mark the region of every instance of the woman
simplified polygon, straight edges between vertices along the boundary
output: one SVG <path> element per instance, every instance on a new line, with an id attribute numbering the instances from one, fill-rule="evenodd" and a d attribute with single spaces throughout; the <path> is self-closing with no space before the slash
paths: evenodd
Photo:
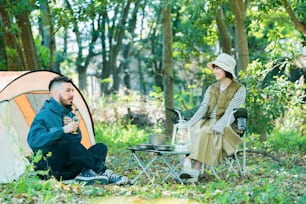
<path id="1" fill-rule="evenodd" d="M 183 179 L 188 179 L 189 182 L 197 182 L 202 163 L 215 166 L 223 157 L 223 156 L 232 154 L 235 150 L 237 146 L 241 141 L 240 137 L 227 125 L 233 110 L 240 107 L 245 102 L 246 90 L 242 84 L 235 80 L 236 78 L 234 70 L 236 65 L 235 59 L 228 54 L 222 53 L 217 57 L 215 61 L 208 63 L 207 66 L 212 69 L 216 78 L 217 82 L 208 87 L 201 105 L 197 111 L 187 123 L 191 128 L 191 141 L 190 150 L 191 154 L 184 159 L 184 166 L 180 176 Z M 194 167 L 192 167 L 192 163 L 194 163 Z"/>

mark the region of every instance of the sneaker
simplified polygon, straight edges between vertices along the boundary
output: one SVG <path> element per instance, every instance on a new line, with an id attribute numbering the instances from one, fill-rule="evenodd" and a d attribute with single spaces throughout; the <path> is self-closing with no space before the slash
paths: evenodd
<path id="1" fill-rule="evenodd" d="M 180 178 L 185 179 L 193 179 L 197 181 L 199 176 L 199 170 L 195 169 L 192 169 L 184 168 L 180 174 Z"/>
<path id="2" fill-rule="evenodd" d="M 102 175 L 108 177 L 109 184 L 114 184 L 112 183 L 119 185 L 123 185 L 128 183 L 128 178 L 125 176 L 121 176 L 116 174 L 111 170 L 107 169 Z"/>
<path id="3" fill-rule="evenodd" d="M 85 185 L 90 185 L 94 183 L 104 184 L 108 184 L 108 177 L 101 175 L 100 175 L 96 173 L 92 170 L 90 169 L 85 169 L 87 170 L 84 170 L 74 179 L 79 182 L 84 182 L 87 184 Z"/>
<path id="4" fill-rule="evenodd" d="M 183 169 L 179 175 L 180 178 L 183 179 L 187 179 L 192 178 L 192 176 L 193 172 L 191 168 L 183 168 Z"/>

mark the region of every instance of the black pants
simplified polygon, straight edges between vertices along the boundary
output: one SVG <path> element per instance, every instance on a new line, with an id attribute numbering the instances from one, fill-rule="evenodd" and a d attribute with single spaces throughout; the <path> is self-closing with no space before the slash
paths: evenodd
<path id="1" fill-rule="evenodd" d="M 91 169 L 95 171 L 105 171 L 105 160 L 107 153 L 107 146 L 102 143 L 98 143 L 94 145 L 87 149 L 76 139 L 72 135 L 67 135 L 49 148 L 48 152 L 44 153 L 44 157 L 37 163 L 34 163 L 36 170 L 50 170 L 50 174 L 54 176 L 58 180 L 66 180 L 75 178 L 83 169 Z M 48 176 L 40 176 L 44 179 L 48 178 Z"/>

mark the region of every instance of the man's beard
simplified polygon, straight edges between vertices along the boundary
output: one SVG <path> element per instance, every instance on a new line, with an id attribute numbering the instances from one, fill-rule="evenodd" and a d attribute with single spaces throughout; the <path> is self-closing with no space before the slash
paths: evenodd
<path id="1" fill-rule="evenodd" d="M 61 95 L 59 98 L 60 103 L 65 107 L 67 108 L 71 108 L 72 106 L 72 104 L 67 103 L 65 99 L 64 101 L 64 99 Z"/>

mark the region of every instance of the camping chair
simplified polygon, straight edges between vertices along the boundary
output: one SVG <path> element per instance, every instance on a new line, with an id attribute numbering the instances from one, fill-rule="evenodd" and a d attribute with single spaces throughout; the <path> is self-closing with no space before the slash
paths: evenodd
<path id="1" fill-rule="evenodd" d="M 242 138 L 242 150 L 243 154 L 242 161 L 242 166 L 241 164 L 238 155 L 239 150 L 238 149 L 232 154 L 224 157 L 225 163 L 229 166 L 228 169 L 229 172 L 233 172 L 237 175 L 244 176 L 242 177 L 246 176 L 246 139 L 247 119 L 248 115 L 246 109 L 244 108 L 238 108 L 233 111 L 228 121 L 227 125 L 232 127 L 235 132 Z M 220 178 L 216 172 L 213 166 L 208 166 L 208 167 L 215 177 L 220 180 Z M 203 163 L 201 172 L 203 175 L 204 171 L 204 165 Z M 238 171 L 234 168 L 234 166 L 236 162 Z M 234 121 L 231 125 L 231 122 L 234 117 Z"/>

